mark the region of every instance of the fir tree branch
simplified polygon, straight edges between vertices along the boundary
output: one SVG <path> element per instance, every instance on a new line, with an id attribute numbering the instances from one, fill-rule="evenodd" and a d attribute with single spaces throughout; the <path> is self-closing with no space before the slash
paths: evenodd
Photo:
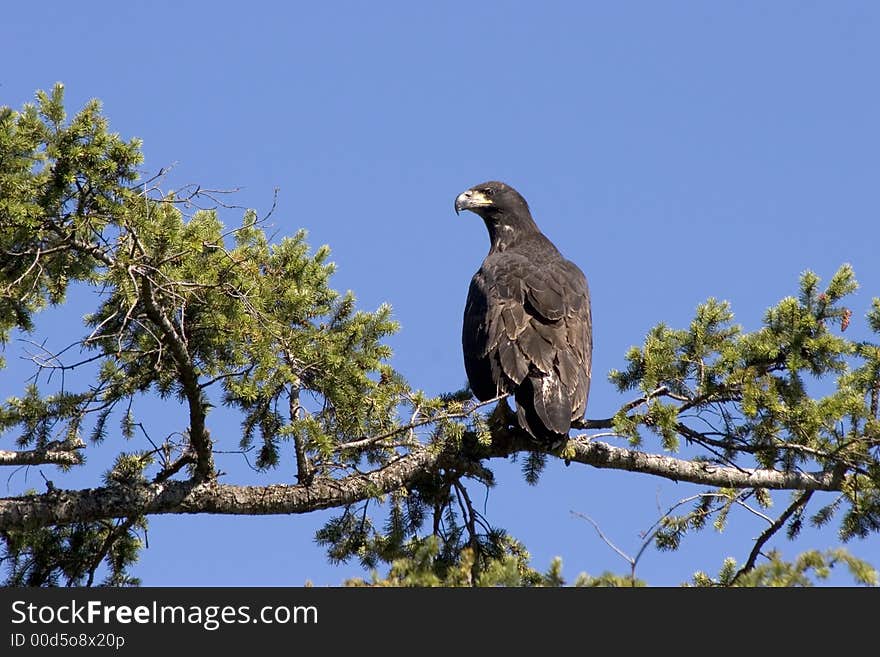
<path id="1" fill-rule="evenodd" d="M 309 483 L 313 475 L 313 469 L 310 462 L 303 436 L 295 434 L 293 438 L 296 461 L 298 483 L 305 484 Z M 289 391 L 289 410 L 291 421 L 297 419 L 303 410 L 300 404 L 300 393 L 297 381 Z"/>
<path id="2" fill-rule="evenodd" d="M 471 565 L 470 572 L 470 585 L 476 587 L 480 570 L 479 565 L 480 546 L 476 528 L 476 523 L 477 513 L 474 508 L 466 489 L 461 483 L 459 479 L 455 479 L 452 483 L 460 509 L 463 518 L 465 522 L 469 538 L 468 545 L 473 552 L 474 561 Z"/>
<path id="3" fill-rule="evenodd" d="M 90 588 L 94 583 L 94 578 L 98 568 L 112 548 L 115 541 L 126 535 L 137 522 L 140 518 L 128 518 L 116 526 L 109 530 L 99 550 L 93 556 L 88 566 L 88 577 L 85 586 Z M 69 580 L 67 585 L 71 586 L 73 582 Z"/>
<path id="4" fill-rule="evenodd" d="M 60 246 L 64 246 L 72 250 L 87 254 L 99 261 L 108 267 L 112 267 L 116 260 L 104 249 L 93 243 L 78 239 L 72 234 L 66 234 L 57 218 L 54 217 L 44 224 L 50 230 L 60 237 L 62 241 Z"/>
<path id="5" fill-rule="evenodd" d="M 233 515 L 299 514 L 356 503 L 414 484 L 430 473 L 445 468 L 455 468 L 463 472 L 478 471 L 482 465 L 454 451 L 424 448 L 415 449 L 376 470 L 339 479 L 316 477 L 310 484 L 254 486 L 224 485 L 211 480 L 168 481 L 156 483 L 66 491 L 0 499 L 0 530 L 4 530 L 143 515 L 179 513 L 189 514 L 206 513 Z M 727 487 L 805 490 L 840 490 L 843 478 L 830 473 L 731 468 L 631 450 L 593 441 L 570 440 L 566 447 L 570 460 L 600 468 L 618 469 L 655 475 L 672 480 Z M 493 445 L 480 451 L 479 458 L 499 458 L 525 451 L 534 451 L 535 445 L 527 436 L 505 431 Z"/>
<path id="6" fill-rule="evenodd" d="M 875 381 L 871 387 L 870 398 L 870 412 L 872 417 L 877 418 L 878 416 L 878 409 L 880 409 L 880 381 Z"/>
<path id="7" fill-rule="evenodd" d="M 736 488 L 762 488 L 788 490 L 840 490 L 843 470 L 836 473 L 824 472 L 784 471 L 760 468 L 750 469 L 737 466 L 723 466 L 703 461 L 694 461 L 614 446 L 585 436 L 573 438 L 554 451 L 546 452 L 558 456 L 563 456 L 567 462 L 576 462 L 604 469 L 615 469 L 651 474 L 676 481 L 685 481 L 698 484 Z M 508 409 L 505 425 L 496 431 L 490 457 L 508 456 L 518 452 L 536 451 L 536 445 L 525 432 L 515 426 L 512 412 Z"/>
<path id="8" fill-rule="evenodd" d="M 205 424 L 205 412 L 199 380 L 195 365 L 192 361 L 183 337 L 178 332 L 172 323 L 160 309 L 154 293 L 152 280 L 144 273 L 138 272 L 141 279 L 141 293 L 147 317 L 156 325 L 169 348 L 176 363 L 180 382 L 189 407 L 189 435 L 191 444 L 196 454 L 196 474 L 202 478 L 214 477 L 214 465 L 211 440 Z"/>
<path id="9" fill-rule="evenodd" d="M 311 484 L 254 486 L 240 486 L 220 484 L 214 480 L 176 480 L 150 484 L 119 485 L 79 490 L 57 490 L 41 495 L 28 495 L 0 500 L 0 530 L 4 530 L 156 514 L 184 514 L 207 513 L 235 515 L 297 514 L 353 504 L 402 487 L 424 476 L 426 469 L 441 467 L 451 461 L 449 457 L 424 449 L 398 459 L 382 468 L 366 474 L 351 475 L 342 479 L 316 478 Z"/>
<path id="10" fill-rule="evenodd" d="M 361 449 L 375 444 L 387 439 L 426 425 L 434 424 L 440 421 L 466 418 L 478 409 L 505 399 L 511 395 L 507 393 L 482 402 L 476 401 L 471 404 L 467 404 L 462 410 L 446 412 L 433 416 L 425 416 L 420 419 L 414 419 L 406 425 L 398 426 L 381 434 L 347 442 L 341 443 L 335 447 L 335 451 L 340 452 L 344 450 Z M 417 412 L 413 417 L 417 416 Z"/>
<path id="11" fill-rule="evenodd" d="M 196 461 L 190 454 L 185 454 L 168 465 L 154 477 L 154 483 L 160 483 L 169 479 L 185 467 L 189 465 L 194 465 Z"/>
<path id="12" fill-rule="evenodd" d="M 574 451 L 571 456 L 566 454 L 568 460 L 606 469 L 616 469 L 655 475 L 675 481 L 683 481 L 705 485 L 738 488 L 764 488 L 782 490 L 839 490 L 843 479 L 826 472 L 815 472 L 785 471 L 719 466 L 714 464 L 677 458 L 618 447 L 601 442 L 573 438 L 566 446 Z"/>
<path id="13" fill-rule="evenodd" d="M 79 465 L 83 463 L 83 457 L 80 450 L 86 446 L 82 444 L 76 444 L 71 447 L 66 447 L 63 442 L 60 447 L 37 449 L 21 451 L 12 451 L 0 450 L 0 466 L 15 466 L 48 465 L 68 466 Z"/>
<path id="14" fill-rule="evenodd" d="M 671 394 L 667 386 L 660 386 L 648 394 L 632 400 L 621 407 L 620 412 L 627 413 L 640 405 L 645 403 L 656 397 L 663 396 L 669 396 L 680 400 L 679 396 Z M 595 420 L 583 419 L 574 421 L 571 425 L 573 429 L 610 429 L 614 427 L 614 417 Z"/>

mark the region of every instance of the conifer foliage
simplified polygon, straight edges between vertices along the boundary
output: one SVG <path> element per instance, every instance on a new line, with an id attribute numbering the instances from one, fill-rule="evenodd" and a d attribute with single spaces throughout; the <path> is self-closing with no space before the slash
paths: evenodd
<path id="1" fill-rule="evenodd" d="M 96 301 L 79 334 L 63 351 L 32 350 L 34 378 L 0 406 L 0 465 L 12 468 L 84 468 L 91 453 L 112 453 L 113 465 L 85 489 L 60 488 L 51 482 L 0 500 L 0 562 L 11 585 L 131 585 L 150 516 L 157 513 L 290 514 L 333 508 L 339 512 L 316 536 L 333 562 L 357 559 L 377 573 L 369 583 L 387 585 L 564 585 L 558 561 L 545 574 L 532 569 L 525 546 L 486 519 L 471 499 L 474 483 L 492 487 L 491 459 L 521 456 L 527 481 L 537 484 L 546 459 L 640 472 L 703 486 L 684 513 L 663 515 L 650 538 L 659 549 L 676 549 L 691 531 L 724 526 L 733 510 L 764 506 L 767 528 L 738 560 L 722 558 L 718 577 L 697 573 L 692 583 L 700 585 L 805 584 L 842 562 L 860 583 L 877 583 L 875 570 L 843 550 L 812 551 L 789 564 L 764 547 L 782 530 L 794 537 L 805 523 L 836 526 L 843 540 L 867 536 L 880 530 L 880 345 L 845 337 L 854 313 L 845 303 L 857 286 L 853 271 L 844 265 L 824 288 L 815 274 L 803 273 L 798 293 L 768 310 L 761 328 L 748 333 L 736 325 L 729 304 L 709 299 L 685 330 L 658 325 L 609 378 L 627 398 L 612 418 L 583 421 L 566 446 L 546 452 L 520 431 L 505 404 L 476 404 L 467 390 L 432 399 L 412 387 L 392 368 L 386 338 L 398 329 L 386 305 L 372 312 L 357 309 L 353 295 L 333 291 L 329 249 L 310 250 L 303 231 L 273 242 L 264 231 L 267 217 L 248 209 L 228 227 L 219 216 L 237 214 L 214 192 L 198 188 L 161 192 L 162 177 L 142 178 L 140 143 L 111 133 L 96 100 L 68 120 L 60 84 L 20 110 L 0 108 L 0 340 L 7 348 L 15 337 L 39 345 L 39 311 L 64 304 L 72 290 L 87 290 Z M 227 446 L 231 435 L 262 480 L 249 486 L 230 481 L 217 465 L 219 439 Z M 150 428 L 154 418 L 138 415 L 144 397 L 182 414 L 181 426 L 163 438 Z M 637 585 L 637 576 L 605 574 L 575 580 L 580 585 Z M 222 404 L 238 414 L 239 427 L 211 425 L 211 410 Z M 790 490 L 792 497 L 774 517 L 770 512 L 771 490 Z M 869 331 L 880 334 L 880 299 L 866 313 Z M 608 441 L 590 438 L 590 429 L 602 429 Z"/>

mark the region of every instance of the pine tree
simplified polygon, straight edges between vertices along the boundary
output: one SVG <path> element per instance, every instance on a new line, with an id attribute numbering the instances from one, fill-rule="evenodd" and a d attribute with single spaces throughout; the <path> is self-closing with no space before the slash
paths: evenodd
<path id="1" fill-rule="evenodd" d="M 71 290 L 89 290 L 97 301 L 74 344 L 63 353 L 33 352 L 35 379 L 18 395 L 0 404 L 0 438 L 15 449 L 0 451 L 0 465 L 85 468 L 85 455 L 109 450 L 116 459 L 93 489 L 67 490 L 45 481 L 45 490 L 0 499 L 0 534 L 6 581 L 12 585 L 134 585 L 140 581 L 132 573 L 152 513 L 293 514 L 332 508 L 339 512 L 316 536 L 332 561 L 358 560 L 377 574 L 351 584 L 560 586 L 566 583 L 558 560 L 544 573 L 532 569 L 526 547 L 482 515 L 469 497 L 468 482 L 493 486 L 492 459 L 521 455 L 525 478 L 535 485 L 548 458 L 702 484 L 707 490 L 663 516 L 649 536 L 658 549 L 677 549 L 691 532 L 724 527 L 732 508 L 770 506 L 770 491 L 791 491 L 791 499 L 741 560 L 724 559 L 717 577 L 696 573 L 695 585 L 802 585 L 823 577 L 834 564 L 845 564 L 859 583 L 877 584 L 876 571 L 843 550 L 809 551 L 790 563 L 763 549 L 780 530 L 795 537 L 805 523 L 836 526 L 844 541 L 880 530 L 880 343 L 845 338 L 853 313 L 845 303 L 858 284 L 850 267 L 844 264 L 824 288 L 813 272 L 802 273 L 798 292 L 767 311 L 761 328 L 748 333 L 735 324 L 729 304 L 712 299 L 699 306 L 689 328 L 657 325 L 609 378 L 628 398 L 611 418 L 581 421 L 578 430 L 600 429 L 629 441 L 625 447 L 581 434 L 554 452 L 541 451 L 520 429 L 505 405 L 475 404 L 467 390 L 433 398 L 413 388 L 392 368 L 386 339 L 398 329 L 387 305 L 370 312 L 357 309 L 353 294 L 334 291 L 328 247 L 310 250 L 304 230 L 273 243 L 263 229 L 267 218 L 249 210 L 230 228 L 221 223 L 222 204 L 199 210 L 213 195 L 197 187 L 163 194 L 160 176 L 142 180 L 140 143 L 111 133 L 96 100 L 68 120 L 60 84 L 19 111 L 0 108 L 0 342 L 36 332 L 39 311 L 64 304 Z M 235 485 L 219 477 L 209 411 L 220 404 L 235 410 L 240 417 L 240 447 L 264 479 L 259 485 Z M 185 418 L 176 432 L 157 439 L 137 400 L 157 397 Z M 631 574 L 576 578 L 575 585 L 638 585 L 634 560 Z M 880 300 L 875 299 L 866 317 L 871 332 L 880 334 Z M 816 507 L 813 497 L 819 490 L 836 492 L 833 503 Z M 293 458 L 296 481 L 277 475 Z"/>

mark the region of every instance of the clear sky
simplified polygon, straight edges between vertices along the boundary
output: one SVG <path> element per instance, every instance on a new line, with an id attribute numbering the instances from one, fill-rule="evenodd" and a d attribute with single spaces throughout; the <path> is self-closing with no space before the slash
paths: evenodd
<path id="1" fill-rule="evenodd" d="M 402 328 L 392 340 L 394 364 L 413 385 L 433 394 L 458 389 L 466 382 L 460 351 L 460 324 L 467 284 L 489 247 L 485 228 L 475 214 L 454 215 L 453 200 L 460 191 L 487 179 L 505 180 L 527 197 L 540 228 L 586 273 L 592 289 L 595 355 L 589 417 L 607 417 L 623 402 L 605 377 L 657 321 L 685 327 L 696 305 L 710 296 L 729 299 L 743 327 L 754 330 L 766 308 L 795 290 L 799 273 L 810 268 L 827 280 L 842 262 L 852 263 L 863 288 L 854 296 L 853 334 L 866 336 L 863 314 L 880 290 L 876 240 L 880 191 L 880 4 L 871 1 L 811 2 L 262 2 L 149 2 L 9 3 L 0 20 L 5 63 L 0 72 L 0 105 L 20 106 L 57 81 L 64 81 L 71 112 L 93 97 L 101 98 L 114 131 L 143 139 L 147 173 L 174 164 L 168 186 L 195 182 L 213 188 L 242 188 L 234 202 L 266 211 L 280 188 L 273 226 L 279 237 L 304 226 L 314 247 L 329 243 L 338 266 L 334 287 L 354 290 L 365 310 L 389 301 Z M 538 488 L 525 485 L 516 464 L 494 463 L 500 484 L 484 499 L 487 518 L 526 542 L 539 569 L 561 555 L 567 577 L 626 566 L 573 511 L 590 515 L 621 548 L 635 553 L 640 536 L 669 505 L 701 488 L 633 474 L 551 464 Z M 264 585 L 337 584 L 360 571 L 355 563 L 332 568 L 312 538 L 328 514 L 269 518 L 154 517 L 137 574 L 149 585 Z M 723 536 L 709 530 L 687 540 L 678 554 L 647 552 L 636 574 L 654 584 L 678 584 L 699 568 L 715 574 L 725 555 L 744 560 L 762 524 L 739 512 Z M 74 330 L 92 298 L 76 294 L 49 330 L 49 345 L 65 346 L 64 321 Z M 796 544 L 775 540 L 786 555 L 838 544 L 834 529 L 808 533 Z M 62 485 L 97 486 L 101 457 L 95 455 L 84 473 L 46 474 Z M 229 481 L 293 481 L 292 466 L 260 478 L 228 459 Z M 221 447 L 232 449 L 239 440 L 238 424 L 220 414 L 209 423 Z M 20 393 L 26 371 L 9 352 L 10 368 L 0 376 L 1 397 Z M 4 483 L 4 495 L 41 483 L 36 473 L 18 472 Z M 880 540 L 850 543 L 850 550 L 880 566 Z M 156 403 L 141 409 L 157 418 L 169 413 Z M 232 225 L 241 214 L 231 210 L 223 219 Z"/>

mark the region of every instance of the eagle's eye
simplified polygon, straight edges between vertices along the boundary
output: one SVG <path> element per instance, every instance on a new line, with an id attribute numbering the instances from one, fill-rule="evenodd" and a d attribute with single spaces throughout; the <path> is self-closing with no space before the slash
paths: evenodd
<path id="1" fill-rule="evenodd" d="M 488 197 L 492 197 L 494 194 L 494 189 L 490 188 L 486 188 L 482 190 L 483 194 Z"/>

